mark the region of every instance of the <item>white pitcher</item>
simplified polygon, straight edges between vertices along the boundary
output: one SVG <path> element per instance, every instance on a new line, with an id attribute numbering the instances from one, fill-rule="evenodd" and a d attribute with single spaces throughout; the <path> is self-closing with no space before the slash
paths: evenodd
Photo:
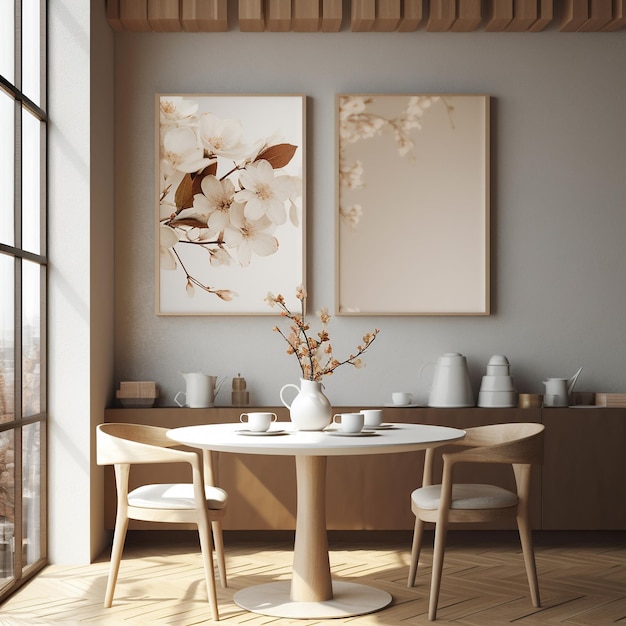
<path id="1" fill-rule="evenodd" d="M 216 395 L 226 378 L 222 378 L 219 382 L 217 376 L 211 376 L 198 372 L 188 373 L 180 372 L 186 383 L 186 390 L 178 392 L 173 400 L 181 407 L 185 406 L 191 408 L 202 408 L 213 407 Z M 179 399 L 182 395 L 184 399 L 181 402 Z"/>
<path id="2" fill-rule="evenodd" d="M 569 405 L 569 395 L 573 390 L 576 381 L 582 370 L 582 366 L 572 378 L 549 378 L 543 381 L 545 387 L 544 402 L 544 406 L 551 407 L 565 407 Z"/>

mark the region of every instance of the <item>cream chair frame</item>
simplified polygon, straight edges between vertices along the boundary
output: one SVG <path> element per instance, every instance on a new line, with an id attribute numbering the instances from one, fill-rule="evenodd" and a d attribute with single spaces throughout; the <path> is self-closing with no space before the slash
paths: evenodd
<path id="1" fill-rule="evenodd" d="M 96 431 L 97 449 L 97 464 L 102 465 L 114 465 L 117 495 L 117 509 L 109 572 L 104 604 L 105 608 L 111 607 L 119 570 L 129 519 L 170 523 L 192 523 L 197 525 L 199 536 L 208 596 L 214 621 L 219 621 L 211 536 L 212 528 L 220 578 L 222 587 L 227 587 L 227 583 L 221 521 L 226 511 L 227 493 L 214 486 L 212 458 L 209 451 L 203 451 L 201 464 L 199 452 L 174 449 L 178 444 L 165 435 L 169 429 L 155 426 L 121 423 L 98 424 Z M 193 486 L 193 498 L 185 497 L 182 503 L 156 498 L 152 498 L 148 506 L 138 506 L 131 504 L 135 490 L 129 492 L 129 481 L 131 466 L 135 464 L 161 464 L 165 463 L 188 463 L 191 468 L 192 483 L 183 487 Z M 171 487 L 181 488 L 178 484 Z"/>
<path id="2" fill-rule="evenodd" d="M 509 423 L 483 426 L 466 429 L 466 437 L 450 444 L 467 448 L 458 452 L 446 452 L 442 454 L 443 464 L 442 481 L 433 494 L 439 498 L 435 508 L 425 508 L 417 503 L 419 488 L 411 494 L 412 511 L 416 517 L 412 546 L 408 586 L 414 586 L 422 543 L 424 527 L 427 522 L 435 523 L 435 534 L 429 608 L 429 620 L 436 620 L 444 556 L 446 534 L 450 523 L 478 523 L 514 518 L 518 527 L 533 607 L 540 607 L 540 597 L 529 515 L 529 499 L 532 465 L 542 464 L 544 425 L 536 423 Z M 455 508 L 454 487 L 454 468 L 461 463 L 512 464 L 516 487 L 515 495 L 498 487 L 492 488 L 495 496 L 510 500 L 503 509 L 497 503 L 491 502 L 492 508 Z M 436 448 L 426 450 L 422 487 L 433 487 L 433 466 Z M 483 486 L 464 485 L 463 489 L 469 489 L 469 496 L 464 495 L 464 500 L 472 497 L 472 491 Z"/>

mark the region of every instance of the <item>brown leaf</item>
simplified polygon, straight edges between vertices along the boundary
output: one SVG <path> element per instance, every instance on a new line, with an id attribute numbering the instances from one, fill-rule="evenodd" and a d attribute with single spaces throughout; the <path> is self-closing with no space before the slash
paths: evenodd
<path id="1" fill-rule="evenodd" d="M 259 153 L 259 154 L 254 161 L 264 160 L 268 161 L 273 168 L 276 169 L 284 167 L 291 161 L 297 149 L 297 146 L 285 143 L 271 146 Z"/>
<path id="2" fill-rule="evenodd" d="M 187 173 L 183 178 L 176 191 L 175 196 L 175 202 L 176 206 L 179 211 L 183 209 L 191 207 L 193 204 L 193 191 L 192 193 L 193 181 L 191 175 Z"/>
<path id="3" fill-rule="evenodd" d="M 203 222 L 194 218 L 184 218 L 179 220 L 177 219 L 172 220 L 172 224 L 176 226 L 187 226 L 201 228 L 207 228 L 206 222 Z"/>

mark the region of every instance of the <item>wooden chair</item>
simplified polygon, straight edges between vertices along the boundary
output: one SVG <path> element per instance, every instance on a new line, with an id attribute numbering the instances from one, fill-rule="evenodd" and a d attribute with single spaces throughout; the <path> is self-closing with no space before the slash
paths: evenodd
<path id="1" fill-rule="evenodd" d="M 442 453 L 443 471 L 441 484 L 433 484 L 433 462 L 435 455 L 435 448 L 426 450 L 423 486 L 412 493 L 411 498 L 412 511 L 416 517 L 412 547 L 408 586 L 414 587 L 425 522 L 435 522 L 435 535 L 429 609 L 429 621 L 436 618 L 444 556 L 446 533 L 450 523 L 484 522 L 515 518 L 517 522 L 533 607 L 540 607 L 539 591 L 529 518 L 529 499 L 531 470 L 532 464 L 541 464 L 543 456 L 543 425 L 535 423 L 509 423 L 467 428 L 465 438 L 450 445 L 466 447 L 463 451 Z M 454 467 L 460 463 L 488 463 L 512 465 L 517 491 L 513 492 L 495 485 L 469 484 L 455 484 L 453 479 Z"/>
<path id="2" fill-rule="evenodd" d="M 178 444 L 166 436 L 168 429 L 154 426 L 118 423 L 106 423 L 97 426 L 97 464 L 102 465 L 114 465 L 117 491 L 117 510 L 109 573 L 104 603 L 105 608 L 111 607 L 129 519 L 160 522 L 195 523 L 198 528 L 208 596 L 214 621 L 219 621 L 211 539 L 211 523 L 214 537 L 221 585 L 227 587 L 221 520 L 225 513 L 228 497 L 226 492 L 214 486 L 210 454 L 204 450 L 202 465 L 198 452 L 171 449 Z M 129 491 L 130 468 L 134 464 L 160 464 L 164 463 L 188 463 L 191 467 L 192 483 L 172 484 L 146 484 Z"/>

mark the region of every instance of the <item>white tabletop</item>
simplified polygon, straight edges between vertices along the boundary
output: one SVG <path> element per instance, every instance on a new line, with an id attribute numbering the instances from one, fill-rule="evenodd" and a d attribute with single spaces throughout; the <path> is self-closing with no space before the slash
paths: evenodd
<path id="1" fill-rule="evenodd" d="M 419 450 L 463 438 L 466 431 L 454 428 L 430 425 L 395 423 L 388 428 L 376 430 L 359 436 L 341 436 L 334 427 L 321 431 L 297 431 L 290 422 L 276 422 L 272 424 L 271 431 L 285 431 L 280 434 L 250 435 L 245 424 L 238 423 L 198 425 L 171 429 L 167 434 L 172 440 L 193 447 L 226 452 L 271 455 L 302 456 L 322 456 L 378 454 Z"/>

